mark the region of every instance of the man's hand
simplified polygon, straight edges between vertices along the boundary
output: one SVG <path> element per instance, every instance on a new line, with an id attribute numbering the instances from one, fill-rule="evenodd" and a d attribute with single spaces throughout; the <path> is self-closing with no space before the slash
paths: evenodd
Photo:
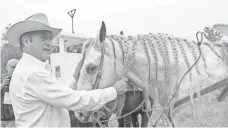
<path id="1" fill-rule="evenodd" d="M 2 88 L 5 87 L 5 86 L 10 84 L 10 76 L 7 76 L 3 78 L 2 87 Z"/>
<path id="2" fill-rule="evenodd" d="M 128 84 L 127 83 L 128 79 L 126 78 L 123 79 L 115 83 L 113 86 L 116 90 L 117 91 L 117 95 L 122 95 L 126 93 Z"/>

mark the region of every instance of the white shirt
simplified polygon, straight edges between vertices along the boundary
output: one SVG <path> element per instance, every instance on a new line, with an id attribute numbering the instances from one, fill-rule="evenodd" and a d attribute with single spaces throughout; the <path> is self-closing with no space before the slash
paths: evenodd
<path id="1" fill-rule="evenodd" d="M 79 91 L 73 90 L 63 83 L 57 80 L 45 67 L 45 63 L 28 54 L 24 53 L 22 57 L 15 69 L 11 80 L 10 87 L 10 98 L 14 110 L 15 118 L 16 123 L 17 127 L 32 127 L 36 126 L 43 127 L 70 127 L 70 119 L 69 115 L 68 110 L 77 111 L 92 111 L 100 108 L 108 102 L 116 99 L 117 95 L 116 90 L 112 87 L 108 88 L 89 91 Z"/>

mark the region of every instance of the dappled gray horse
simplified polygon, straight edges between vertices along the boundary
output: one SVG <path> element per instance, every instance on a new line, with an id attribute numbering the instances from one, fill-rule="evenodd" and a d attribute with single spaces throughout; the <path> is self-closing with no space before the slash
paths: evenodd
<path id="1" fill-rule="evenodd" d="M 201 46 L 201 57 L 194 67 L 190 70 L 184 78 L 180 86 L 176 89 L 177 85 L 183 76 L 196 61 L 199 56 L 199 48 L 196 42 L 178 38 L 171 35 L 161 34 L 147 34 L 127 37 L 114 35 L 108 36 L 107 37 L 105 24 L 103 23 L 100 31 L 97 37 L 85 43 L 83 47 L 84 57 L 80 71 L 80 75 L 78 81 L 78 90 L 90 90 L 98 88 L 105 88 L 113 85 L 118 80 L 124 77 L 126 77 L 130 79 L 133 84 L 144 91 L 144 93 L 156 100 L 162 106 L 167 110 L 165 114 L 175 126 L 228 126 L 227 117 L 228 119 L 228 108 L 221 104 L 228 104 L 226 99 L 222 103 L 218 103 L 214 100 L 217 94 L 221 92 L 220 88 L 203 96 L 200 95 L 200 90 L 205 88 L 223 79 L 228 76 L 227 66 L 223 59 L 221 44 L 212 44 L 203 42 Z M 114 101 L 106 105 L 106 107 L 119 116 L 124 106 L 125 97 L 121 96 Z M 188 95 L 190 95 L 191 102 L 174 109 L 174 103 Z M 85 122 L 90 118 L 91 112 L 81 113 L 86 117 Z M 169 101 L 175 89 L 175 97 L 169 105 Z M 194 98 L 195 91 L 198 97 L 196 101 Z M 148 101 L 148 97 L 143 99 Z M 215 114 L 217 116 L 211 116 Z"/>

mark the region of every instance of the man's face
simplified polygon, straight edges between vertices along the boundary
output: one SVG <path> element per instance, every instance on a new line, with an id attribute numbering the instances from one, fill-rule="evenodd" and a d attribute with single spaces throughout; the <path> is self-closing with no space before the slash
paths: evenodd
<path id="1" fill-rule="evenodd" d="M 34 31 L 32 35 L 31 33 L 32 38 L 30 39 L 32 39 L 30 43 L 29 42 L 27 46 L 25 47 L 27 47 L 27 51 L 29 51 L 31 55 L 32 55 L 38 59 L 44 62 L 50 57 L 52 48 L 52 33 L 49 31 L 36 31 L 35 33 Z"/>

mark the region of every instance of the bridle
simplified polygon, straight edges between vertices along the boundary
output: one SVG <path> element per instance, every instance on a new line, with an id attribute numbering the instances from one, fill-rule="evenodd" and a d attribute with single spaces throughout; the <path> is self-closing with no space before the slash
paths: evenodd
<path id="1" fill-rule="evenodd" d="M 102 45 L 101 52 L 101 58 L 100 63 L 98 69 L 97 76 L 96 74 L 96 79 L 92 86 L 92 89 L 97 89 L 99 87 L 99 83 L 102 75 L 102 69 L 104 61 L 104 51 L 105 51 L 104 47 L 104 43 L 100 44 Z M 85 59 L 85 57 L 86 49 L 83 54 L 83 55 L 82 59 L 80 63 L 77 77 L 77 81 L 78 81 L 80 74 L 81 69 Z"/>

